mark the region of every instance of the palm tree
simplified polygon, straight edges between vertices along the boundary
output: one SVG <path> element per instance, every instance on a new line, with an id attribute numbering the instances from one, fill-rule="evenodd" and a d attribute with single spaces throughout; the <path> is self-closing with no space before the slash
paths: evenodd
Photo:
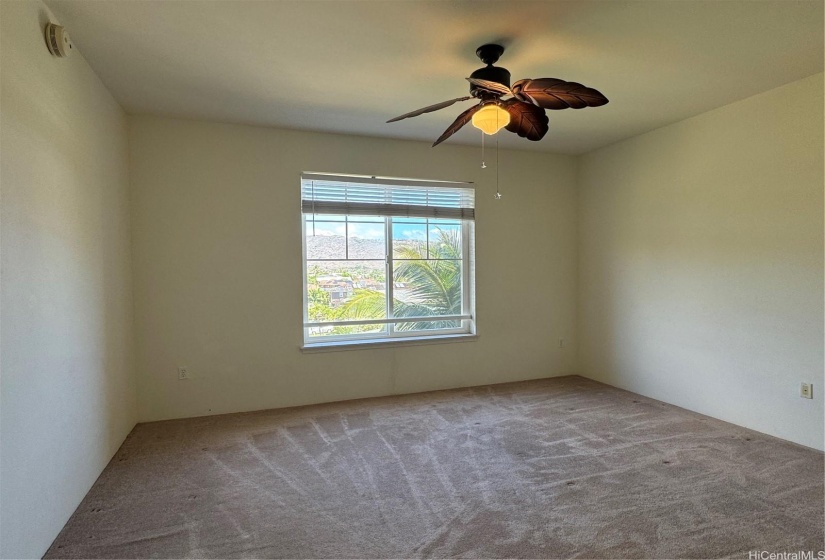
<path id="1" fill-rule="evenodd" d="M 436 240 L 431 240 L 428 259 L 426 243 L 418 243 L 397 247 L 395 251 L 396 267 L 392 280 L 396 283 L 404 283 L 410 287 L 401 299 L 393 298 L 394 317 L 421 317 L 451 315 L 460 315 L 462 311 L 462 262 L 461 239 L 459 231 L 436 229 Z M 356 290 L 355 294 L 342 308 L 342 315 L 352 319 L 386 318 L 386 299 L 382 292 L 370 290 Z M 397 324 L 397 330 L 423 330 L 455 327 L 456 321 L 418 321 Z"/>

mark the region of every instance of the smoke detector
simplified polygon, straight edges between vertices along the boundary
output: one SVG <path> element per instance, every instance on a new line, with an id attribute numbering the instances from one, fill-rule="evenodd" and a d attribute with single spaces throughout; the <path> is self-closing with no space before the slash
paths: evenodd
<path id="1" fill-rule="evenodd" d="M 52 23 L 47 23 L 45 29 L 45 37 L 48 48 L 52 55 L 59 57 L 66 57 L 70 55 L 73 49 L 73 44 L 69 35 L 63 26 Z"/>

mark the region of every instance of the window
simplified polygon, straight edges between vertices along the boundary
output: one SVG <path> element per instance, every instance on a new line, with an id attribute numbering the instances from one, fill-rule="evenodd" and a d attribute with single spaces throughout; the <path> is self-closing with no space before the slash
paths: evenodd
<path id="1" fill-rule="evenodd" d="M 475 330 L 474 315 L 474 190 L 471 184 L 367 177 L 311 174 L 302 174 L 302 199 L 304 275 L 304 345 L 309 346 L 473 334 Z"/>

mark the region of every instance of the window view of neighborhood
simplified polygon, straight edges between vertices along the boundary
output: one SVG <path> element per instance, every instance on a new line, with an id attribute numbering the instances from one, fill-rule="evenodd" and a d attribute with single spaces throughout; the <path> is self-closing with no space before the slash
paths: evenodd
<path id="1" fill-rule="evenodd" d="M 306 214 L 304 218 L 306 237 L 307 321 L 320 325 L 308 327 L 310 338 L 371 333 L 384 334 L 389 330 L 410 332 L 461 328 L 462 320 L 436 320 L 437 317 L 461 315 L 463 308 L 463 273 L 462 221 L 427 218 L 386 218 L 378 216 L 343 216 Z M 388 323 L 369 323 L 370 319 L 384 320 L 390 317 L 399 319 L 416 318 L 435 318 Z M 387 285 L 388 255 L 392 254 L 392 286 Z M 324 324 L 355 320 L 358 324 Z"/>

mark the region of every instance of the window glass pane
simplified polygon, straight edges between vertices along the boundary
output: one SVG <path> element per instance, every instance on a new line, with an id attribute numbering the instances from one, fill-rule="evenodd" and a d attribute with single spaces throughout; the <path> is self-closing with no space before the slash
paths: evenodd
<path id="1" fill-rule="evenodd" d="M 384 223 L 385 218 L 381 216 L 368 216 L 354 215 L 349 217 L 349 222 L 381 223 Z"/>
<path id="2" fill-rule="evenodd" d="M 410 332 L 434 330 L 459 329 L 462 327 L 462 320 L 451 320 L 449 321 L 420 321 L 394 324 L 394 330 L 398 332 Z"/>
<path id="3" fill-rule="evenodd" d="M 383 221 L 367 223 L 349 221 L 347 234 L 348 252 L 349 259 L 379 259 L 383 261 L 386 257 L 385 230 L 385 225 Z"/>
<path id="4" fill-rule="evenodd" d="M 313 220 L 307 220 L 305 231 L 306 239 L 306 256 L 307 260 L 319 259 L 342 259 L 346 258 L 346 244 L 345 240 L 346 224 L 342 222 L 326 222 L 315 220 L 313 229 Z"/>
<path id="5" fill-rule="evenodd" d="M 393 308 L 395 317 L 412 317 L 438 315 L 460 315 L 462 311 L 462 260 L 407 260 L 394 262 L 393 280 L 394 292 Z"/>
<path id="6" fill-rule="evenodd" d="M 346 261 L 319 261 L 307 263 L 307 308 L 308 322 L 318 322 L 386 318 L 386 286 L 384 261 L 367 261 L 350 260 Z"/>
<path id="7" fill-rule="evenodd" d="M 428 228 L 429 253 L 428 258 L 433 259 L 462 259 L 461 233 L 461 227 L 459 223 L 436 220 L 429 220 Z"/>
<path id="8" fill-rule="evenodd" d="M 393 259 L 426 259 L 427 220 L 422 218 L 418 219 L 402 218 L 404 219 L 393 218 Z"/>

